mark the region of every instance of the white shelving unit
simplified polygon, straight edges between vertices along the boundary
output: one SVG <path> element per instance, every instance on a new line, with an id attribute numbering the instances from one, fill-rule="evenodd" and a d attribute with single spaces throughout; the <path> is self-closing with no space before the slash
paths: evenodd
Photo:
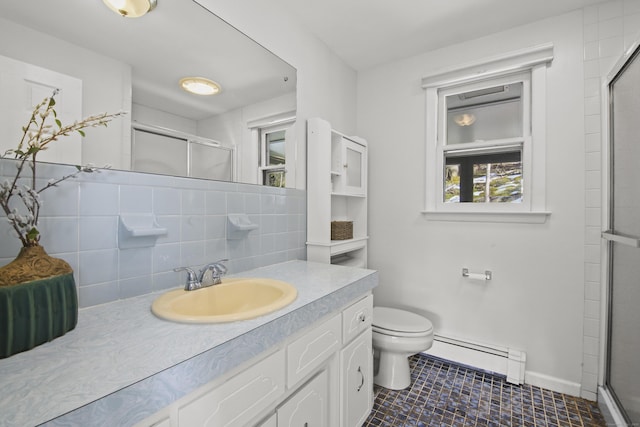
<path id="1" fill-rule="evenodd" d="M 308 187 L 307 202 L 307 260 L 358 267 L 367 267 L 367 246 L 368 242 L 367 223 L 367 144 L 364 139 L 345 135 L 331 128 L 330 123 L 320 118 L 312 118 L 307 121 L 307 183 Z M 331 221 L 353 221 L 353 238 L 346 240 L 331 240 Z"/>

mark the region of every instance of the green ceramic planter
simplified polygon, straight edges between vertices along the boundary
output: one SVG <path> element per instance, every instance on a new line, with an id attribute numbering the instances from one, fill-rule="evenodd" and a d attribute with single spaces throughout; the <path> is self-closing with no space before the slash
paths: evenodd
<path id="1" fill-rule="evenodd" d="M 76 289 L 73 274 L 69 273 L 51 278 L 43 279 L 17 285 L 0 287 L 0 358 L 5 358 L 17 353 L 29 350 L 62 335 L 76 327 L 78 314 L 78 303 Z"/>

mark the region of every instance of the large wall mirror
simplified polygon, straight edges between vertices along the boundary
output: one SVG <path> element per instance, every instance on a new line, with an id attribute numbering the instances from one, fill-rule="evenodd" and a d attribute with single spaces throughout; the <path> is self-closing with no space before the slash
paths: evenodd
<path id="1" fill-rule="evenodd" d="M 105 129 L 88 130 L 86 138 L 66 142 L 44 153 L 40 160 L 60 163 L 108 165 L 120 169 L 250 183 L 293 186 L 286 182 L 286 166 L 282 168 L 285 179 L 265 180 L 265 156 L 274 155 L 264 150 L 264 136 L 275 128 L 294 127 L 296 108 L 296 70 L 277 56 L 246 36 L 194 1 L 160 0 L 154 10 L 141 18 L 123 18 L 96 0 L 22 0 L 18 1 L 0 0 L 0 94 L 0 151 L 14 148 L 33 106 L 57 88 L 62 89 L 57 100 L 58 113 L 73 120 L 95 113 L 125 111 L 131 113 L 114 121 Z M 178 85 L 184 77 L 205 77 L 221 85 L 220 93 L 210 96 L 189 94 Z M 296 141 L 285 141 L 281 149 L 286 160 L 287 144 L 294 146 Z M 292 130 L 286 136 L 296 135 Z"/>

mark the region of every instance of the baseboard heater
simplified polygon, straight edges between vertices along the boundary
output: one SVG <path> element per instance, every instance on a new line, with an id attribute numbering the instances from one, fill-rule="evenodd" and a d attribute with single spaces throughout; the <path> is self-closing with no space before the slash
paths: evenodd
<path id="1" fill-rule="evenodd" d="M 507 382 L 514 384 L 524 384 L 526 357 L 526 352 L 505 347 L 475 342 L 467 340 L 445 336 L 438 334 L 434 334 L 434 342 L 431 348 L 424 353 L 448 360 L 487 371 L 492 372 L 506 376 Z"/>

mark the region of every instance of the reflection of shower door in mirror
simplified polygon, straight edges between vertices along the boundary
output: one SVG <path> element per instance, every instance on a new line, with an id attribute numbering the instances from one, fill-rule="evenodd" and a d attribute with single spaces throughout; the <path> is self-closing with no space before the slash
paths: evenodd
<path id="1" fill-rule="evenodd" d="M 140 172 L 155 173 L 227 181 L 233 181 L 233 149 L 179 135 L 173 135 L 169 132 L 165 133 L 158 131 L 134 128 L 133 136 L 131 169 Z"/>
<path id="2" fill-rule="evenodd" d="M 640 350 L 640 177 L 640 127 L 637 122 L 640 115 L 640 60 L 636 51 L 609 84 L 610 109 L 609 190 L 609 230 L 602 235 L 609 241 L 608 286 L 609 291 L 606 386 L 617 402 L 628 423 L 636 425 L 640 422 L 640 369 L 638 365 Z"/>

